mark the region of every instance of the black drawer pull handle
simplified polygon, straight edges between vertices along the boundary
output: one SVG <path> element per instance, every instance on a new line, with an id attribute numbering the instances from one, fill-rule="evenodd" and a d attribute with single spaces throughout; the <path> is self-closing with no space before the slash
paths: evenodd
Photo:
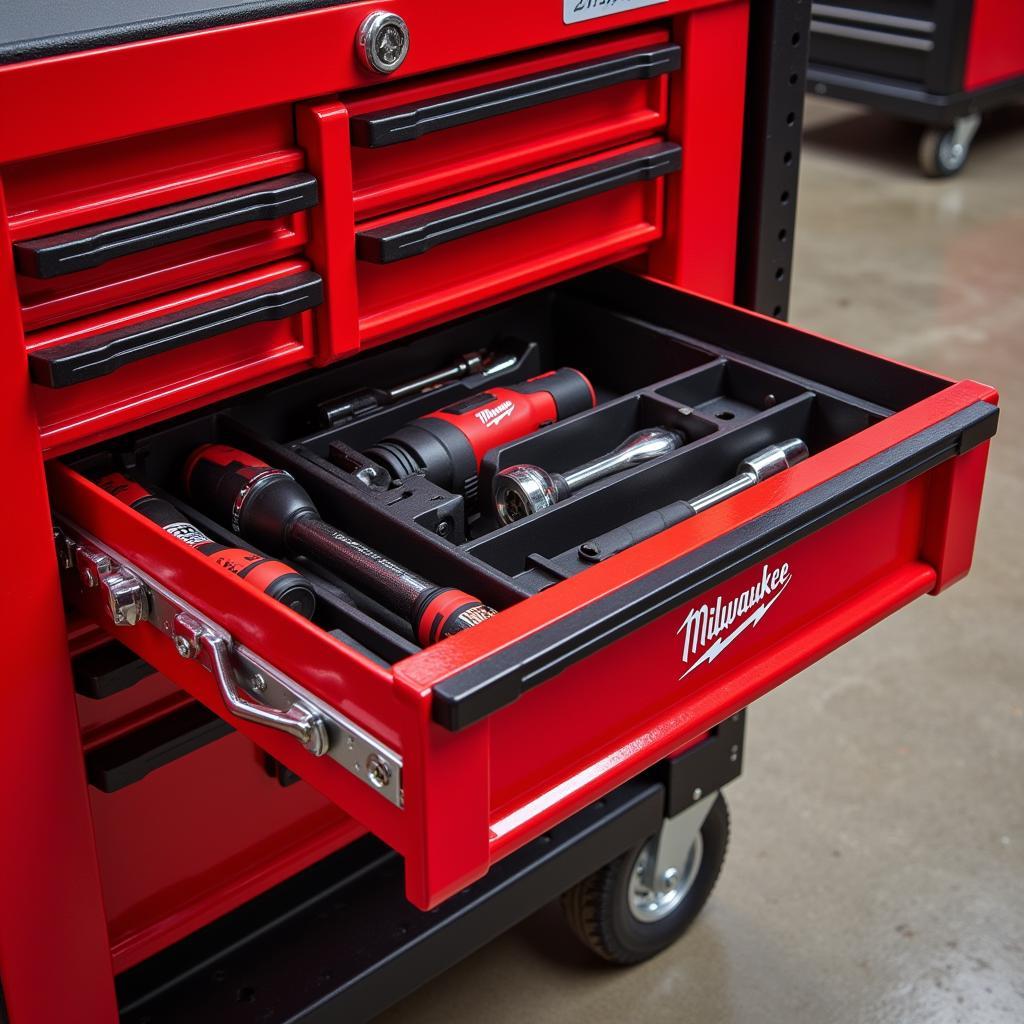
<path id="1" fill-rule="evenodd" d="M 317 179 L 309 173 L 296 173 L 217 193 L 65 232 L 16 243 L 13 247 L 17 272 L 27 276 L 46 279 L 96 267 L 117 258 L 240 224 L 272 219 L 315 206 L 318 201 Z"/>
<path id="2" fill-rule="evenodd" d="M 130 363 L 255 323 L 282 319 L 319 305 L 323 300 L 322 279 L 315 272 L 304 272 L 175 313 L 84 339 L 33 352 L 29 356 L 30 375 L 34 383 L 51 388 L 63 388 L 104 376 Z"/>
<path id="3" fill-rule="evenodd" d="M 377 148 L 414 140 L 428 134 L 608 87 L 628 81 L 649 79 L 678 70 L 681 65 L 681 48 L 676 44 L 663 44 L 643 48 L 459 93 L 353 117 L 350 124 L 352 144 L 362 147 Z"/>
<path id="4" fill-rule="evenodd" d="M 138 782 L 157 769 L 174 762 L 232 733 L 231 726 L 198 702 L 193 702 L 111 740 L 85 754 L 86 772 L 89 783 L 103 793 L 113 793 Z"/>
<path id="5" fill-rule="evenodd" d="M 360 260 L 378 263 L 390 263 L 424 253 L 441 244 L 522 218 L 590 197 L 624 185 L 652 179 L 678 170 L 681 166 L 681 147 L 672 143 L 660 143 L 495 193 L 479 199 L 453 205 L 427 214 L 390 222 L 357 233 L 357 255 Z"/>

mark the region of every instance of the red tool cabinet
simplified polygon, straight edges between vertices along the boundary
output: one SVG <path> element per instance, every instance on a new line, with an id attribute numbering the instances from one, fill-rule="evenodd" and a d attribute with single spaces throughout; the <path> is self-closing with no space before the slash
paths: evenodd
<path id="1" fill-rule="evenodd" d="M 377 5 L 308 1 L 139 4 L 120 26 L 94 25 L 80 9 L 47 26 L 27 3 L 0 18 L 0 287 L 5 437 L 13 468 L 6 529 L 15 570 L 1 592 L 9 646 L 0 793 L 0 1010 L 15 1024 L 45 1022 L 365 1020 L 535 908 L 680 820 L 713 821 L 725 806 L 708 802 L 740 770 L 744 708 L 763 693 L 911 600 L 943 589 L 968 572 L 997 395 L 981 383 L 949 381 L 786 325 L 808 9 L 803 0 L 652 0 L 533 2 L 506 9 L 398 0 L 387 8 L 407 26 L 405 61 L 385 75 L 360 62 L 360 34 Z M 479 595 L 498 615 L 425 650 L 386 610 L 311 568 L 319 609 L 309 621 L 218 567 L 96 484 L 113 464 L 138 475 L 216 540 L 232 536 L 181 493 L 181 466 L 192 447 L 210 441 L 237 445 L 295 475 L 335 524 L 427 576 Z M 318 403 L 354 390 L 389 386 L 485 345 L 510 353 L 500 384 L 575 365 L 595 383 L 597 406 L 486 455 L 475 498 L 451 494 L 421 478 L 383 493 L 354 484 L 346 462 L 405 421 L 468 394 L 472 376 L 335 428 L 314 422 Z M 491 479 L 510 463 L 539 461 L 562 473 L 650 425 L 675 429 L 687 443 L 664 461 L 636 467 L 535 517 L 500 529 L 486 518 Z M 727 478 L 749 452 L 792 435 L 807 439 L 807 460 L 616 555 L 584 558 L 584 541 Z M 233 714 L 232 703 L 306 715 L 305 739 Z"/>

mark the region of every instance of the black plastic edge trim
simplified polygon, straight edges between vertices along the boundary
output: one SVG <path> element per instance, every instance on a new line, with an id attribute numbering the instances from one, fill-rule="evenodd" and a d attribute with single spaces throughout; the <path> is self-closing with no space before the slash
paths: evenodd
<path id="1" fill-rule="evenodd" d="M 658 831 L 664 813 L 664 789 L 660 783 L 634 778 L 492 866 L 486 875 L 430 912 L 419 912 L 405 900 L 401 858 L 370 837 L 360 839 L 116 978 L 122 1024 L 178 1024 L 241 1024 L 259 1019 L 264 1024 L 358 1024 L 372 1018 L 550 902 L 567 889 Z"/>
<path id="2" fill-rule="evenodd" d="M 961 452 L 965 437 L 974 445 L 994 435 L 998 417 L 998 407 L 980 401 L 873 457 L 609 595 L 504 648 L 500 652 L 443 680 L 431 691 L 433 720 L 453 732 L 468 727 L 513 701 L 526 691 L 603 647 L 650 622 L 697 595 L 792 544 Z"/>
<path id="3" fill-rule="evenodd" d="M 113 793 L 139 781 L 151 772 L 183 757 L 233 732 L 230 725 L 198 702 L 193 702 L 89 751 L 85 758 L 87 779 L 92 786 L 105 793 Z"/>
<path id="4" fill-rule="evenodd" d="M 72 674 L 76 693 L 91 699 L 103 699 L 126 689 L 155 673 L 155 669 L 119 642 L 112 640 L 75 656 L 72 660 Z"/>
<path id="5" fill-rule="evenodd" d="M 378 148 L 411 141 L 432 133 L 586 93 L 629 81 L 649 79 L 678 70 L 681 65 L 681 48 L 676 44 L 664 44 L 630 51 L 458 93 L 353 117 L 350 122 L 352 143 L 361 147 Z"/>
<path id="6" fill-rule="evenodd" d="M 676 756 L 660 762 L 650 771 L 650 776 L 664 783 L 666 794 L 665 817 L 672 817 L 685 810 L 704 797 L 722 788 L 741 774 L 744 743 L 746 711 L 742 710 L 713 728 L 708 736 Z"/>
<path id="7" fill-rule="evenodd" d="M 318 185 L 315 177 L 307 173 L 298 173 L 271 179 L 71 230 L 15 243 L 13 247 L 16 267 L 19 273 L 35 278 L 48 279 L 100 266 L 112 260 L 222 229 L 251 222 L 271 220 L 315 206 L 318 201 Z"/>
<path id="8" fill-rule="evenodd" d="M 649 180 L 680 170 L 682 149 L 674 143 L 661 143 L 493 193 L 471 201 L 454 204 L 431 213 L 394 221 L 357 233 L 357 257 L 365 261 L 386 264 L 422 254 L 439 245 L 522 218 L 590 197 L 629 184 Z"/>
<path id="9" fill-rule="evenodd" d="M 971 91 L 948 94 L 933 93 L 897 80 L 820 65 L 810 65 L 807 75 L 807 87 L 812 94 L 863 104 L 881 112 L 920 123 L 942 127 L 951 125 L 957 118 L 999 107 L 1024 96 L 1024 75 Z"/>
<path id="10" fill-rule="evenodd" d="M 323 286 L 320 276 L 312 272 L 304 272 L 210 302 L 190 307 L 186 310 L 73 342 L 35 351 L 29 354 L 30 373 L 34 383 L 51 388 L 67 387 L 107 375 L 128 364 L 258 322 L 283 319 L 319 305 L 323 300 Z"/>

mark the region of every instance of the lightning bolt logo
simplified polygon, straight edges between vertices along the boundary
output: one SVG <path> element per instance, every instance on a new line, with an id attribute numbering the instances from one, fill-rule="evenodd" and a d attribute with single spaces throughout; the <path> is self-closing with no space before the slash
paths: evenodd
<path id="1" fill-rule="evenodd" d="M 785 590 L 793 576 L 787 576 L 782 584 L 771 597 L 770 599 L 753 609 L 744 620 L 735 627 L 728 635 L 719 637 L 706 649 L 699 659 L 684 672 L 678 679 L 683 679 L 702 664 L 712 662 L 749 627 L 755 626 L 764 616 Z M 677 636 L 685 627 L 685 622 L 677 631 Z"/>

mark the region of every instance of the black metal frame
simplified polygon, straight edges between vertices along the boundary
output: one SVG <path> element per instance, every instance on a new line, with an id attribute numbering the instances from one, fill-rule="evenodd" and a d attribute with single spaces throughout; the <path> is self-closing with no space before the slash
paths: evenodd
<path id="1" fill-rule="evenodd" d="M 797 199 L 811 0 L 765 0 L 751 5 L 751 16 L 746 97 L 746 112 L 737 257 L 736 304 L 785 320 L 788 313 Z"/>

